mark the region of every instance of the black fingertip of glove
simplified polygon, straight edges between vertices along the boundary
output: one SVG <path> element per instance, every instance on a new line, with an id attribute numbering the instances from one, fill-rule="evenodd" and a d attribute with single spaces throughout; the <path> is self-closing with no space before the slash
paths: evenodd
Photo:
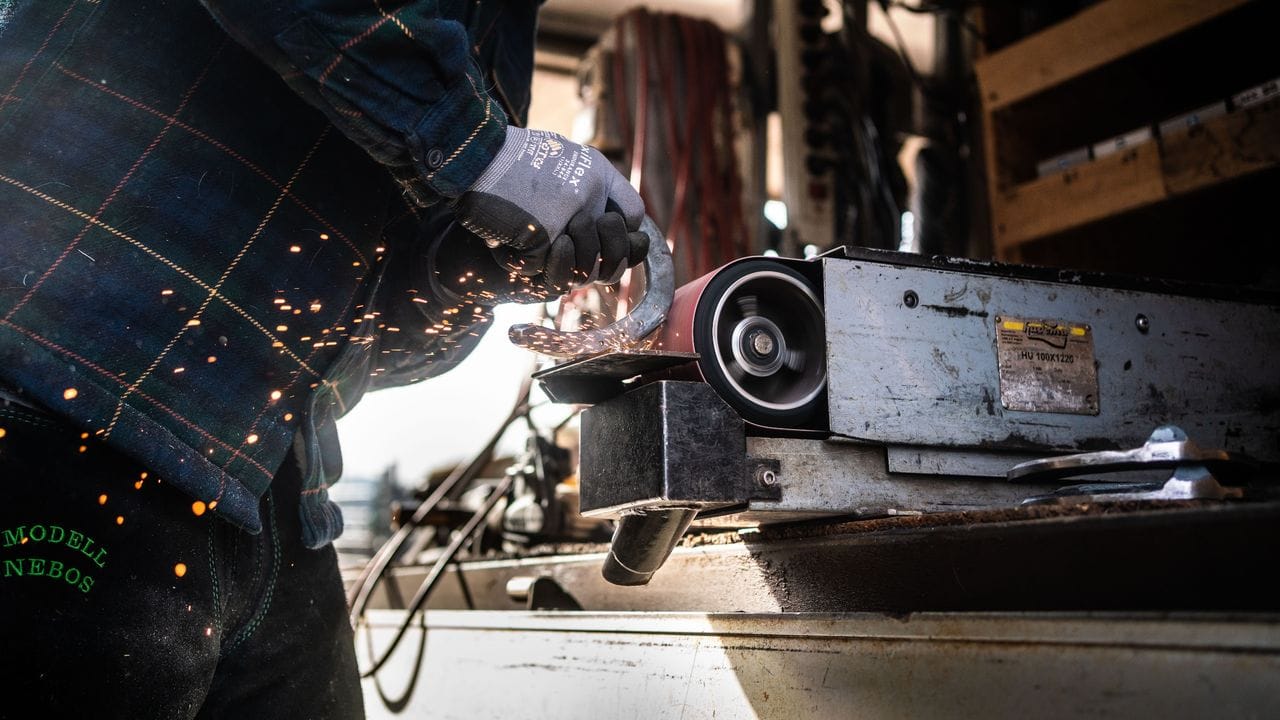
<path id="1" fill-rule="evenodd" d="M 600 251 L 601 263 L 599 275 L 599 282 L 610 284 L 616 283 L 625 269 L 628 258 L 629 244 L 629 235 L 624 218 L 617 213 L 605 212 L 596 222 L 601 247 Z"/>
<path id="2" fill-rule="evenodd" d="M 643 261 L 647 257 L 651 241 L 648 234 L 643 231 L 634 231 L 627 234 L 629 247 L 627 261 L 629 267 L 633 267 Z"/>
<path id="3" fill-rule="evenodd" d="M 609 192 L 609 196 L 605 203 L 605 212 L 617 212 L 627 223 L 627 229 L 633 232 L 640 229 L 640 223 L 644 222 L 644 201 L 636 190 L 620 174 L 615 180 Z"/>
<path id="4" fill-rule="evenodd" d="M 594 269 L 601 247 L 595 216 L 587 211 L 580 211 L 573 216 L 567 227 L 567 235 L 571 238 L 574 248 L 574 269 L 573 283 L 580 286 L 587 284 Z"/>
<path id="5" fill-rule="evenodd" d="M 576 267 L 575 242 L 567 235 L 562 235 L 552 243 L 547 255 L 544 282 L 555 294 L 563 294 L 569 290 L 574 279 L 574 274 Z"/>

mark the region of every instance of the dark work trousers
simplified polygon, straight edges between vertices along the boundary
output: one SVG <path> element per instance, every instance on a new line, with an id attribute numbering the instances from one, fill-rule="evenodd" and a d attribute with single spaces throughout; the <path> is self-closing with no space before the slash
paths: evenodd
<path id="1" fill-rule="evenodd" d="M 313 552 L 302 547 L 298 515 L 299 473 L 290 459 L 259 506 L 264 530 L 257 537 L 238 529 L 134 462 L 47 414 L 0 402 L 0 718 L 235 718 L 363 718 L 363 707 L 341 582 L 332 545 Z"/>

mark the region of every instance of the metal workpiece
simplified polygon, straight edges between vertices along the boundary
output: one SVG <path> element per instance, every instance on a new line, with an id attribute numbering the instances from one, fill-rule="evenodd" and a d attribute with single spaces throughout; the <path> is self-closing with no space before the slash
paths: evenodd
<path id="1" fill-rule="evenodd" d="M 1245 488 L 1224 486 L 1206 467 L 1199 465 L 1178 467 L 1164 483 L 1129 484 L 1097 483 L 1065 487 L 1049 495 L 1030 498 L 1023 504 L 1060 504 L 1065 505 L 1143 501 L 1204 500 L 1236 500 L 1245 498 Z"/>
<path id="2" fill-rule="evenodd" d="M 606 516 L 641 507 L 647 511 L 665 507 L 707 507 L 743 502 L 752 495 L 754 483 L 748 468 L 743 420 L 705 383 L 659 380 L 585 410 L 582 415 L 580 476 L 582 514 L 589 516 Z"/>
<path id="3" fill-rule="evenodd" d="M 554 357 L 571 358 L 628 348 L 637 345 L 666 319 L 674 293 L 674 271 L 670 252 L 665 235 L 651 218 L 645 216 L 640 227 L 650 238 L 648 251 L 643 263 L 645 271 L 645 293 L 626 316 L 605 327 L 586 331 L 564 331 L 535 324 L 520 324 L 512 326 L 507 333 L 511 342 L 526 349 Z"/>
<path id="4" fill-rule="evenodd" d="M 1247 498 L 1245 485 L 1255 484 L 1248 496 L 1256 498 L 1278 495 L 1274 467 L 1268 473 L 1259 463 L 1241 455 L 1223 450 L 1201 448 L 1176 426 L 1161 426 L 1155 430 L 1143 446 L 1127 451 L 1104 451 L 1037 460 L 1023 463 L 1010 470 L 1009 479 L 1015 481 L 1043 481 L 1064 478 L 1090 478 L 1093 483 L 1063 488 L 1046 496 L 1028 499 L 1028 503 L 1051 503 L 1119 502 L 1141 500 L 1222 500 Z M 1146 484 L 1106 484 L 1109 475 L 1130 470 L 1153 469 L 1173 469 L 1166 481 Z"/>
<path id="5" fill-rule="evenodd" d="M 904 261 L 895 254 L 862 253 L 854 258 L 829 257 L 823 260 L 823 294 L 827 309 L 830 430 L 835 434 L 874 443 L 976 452 L 1055 454 L 1129 448 L 1141 445 L 1154 425 L 1177 424 L 1203 445 L 1248 453 L 1261 460 L 1280 461 L 1280 377 L 1272 366 L 1280 348 L 1280 304 L 1255 298 L 1221 299 L 1183 286 L 1107 287 L 1107 275 L 1080 279 L 1071 274 L 952 261 L 945 267 L 925 261 Z"/>

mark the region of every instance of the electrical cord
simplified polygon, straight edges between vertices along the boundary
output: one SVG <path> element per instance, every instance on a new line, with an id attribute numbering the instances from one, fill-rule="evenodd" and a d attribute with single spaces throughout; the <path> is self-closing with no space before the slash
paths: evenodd
<path id="1" fill-rule="evenodd" d="M 504 475 L 487 497 L 483 505 L 469 518 L 467 522 L 454 536 L 435 563 L 405 610 L 405 618 L 398 627 L 389 645 L 370 667 L 359 674 L 364 679 L 375 675 L 392 656 L 412 624 L 414 616 L 423 608 L 439 580 L 458 552 L 474 540 L 474 534 L 500 500 L 504 498 L 514 482 L 514 475 Z"/>
<path id="2" fill-rule="evenodd" d="M 902 62 L 913 82 L 921 91 L 926 93 L 930 90 L 909 56 L 904 39 L 896 22 L 889 11 L 890 7 L 897 6 L 897 3 L 893 3 L 888 0 L 879 0 L 879 4 L 882 10 L 887 23 L 894 38 L 898 53 Z"/>
<path id="3" fill-rule="evenodd" d="M 532 386 L 531 373 L 526 375 L 519 390 L 515 406 L 485 446 L 467 465 L 457 468 L 433 490 L 414 513 L 378 551 L 366 566 L 353 586 L 348 598 L 350 607 L 349 618 L 353 628 L 357 627 L 379 582 L 384 578 L 393 560 L 425 519 L 452 491 L 473 481 L 487 464 L 501 438 L 511 424 L 527 416 L 530 409 L 529 399 Z M 370 668 L 361 672 L 361 677 L 370 677 L 377 673 L 394 652 L 412 623 L 414 614 L 425 604 L 440 577 L 459 550 L 471 542 L 473 534 L 485 517 L 510 488 L 513 478 L 507 475 L 487 497 L 483 508 L 471 517 L 446 548 L 408 605 L 404 621 L 398 628 L 389 647 L 375 660 Z"/>
<path id="4" fill-rule="evenodd" d="M 979 27 L 964 15 L 970 3 L 961 3 L 957 8 L 930 2 L 923 2 L 919 5 L 910 5 L 900 0 L 891 0 L 888 5 L 914 14 L 937 15 L 946 15 L 955 19 L 979 41 L 986 43 L 988 38 Z"/>

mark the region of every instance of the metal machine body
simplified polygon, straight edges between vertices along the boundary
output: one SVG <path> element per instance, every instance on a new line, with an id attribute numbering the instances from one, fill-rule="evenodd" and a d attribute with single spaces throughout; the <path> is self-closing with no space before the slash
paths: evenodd
<path id="1" fill-rule="evenodd" d="M 1067 272 L 1050 281 L 1041 273 L 1005 266 L 973 265 L 982 272 L 967 271 L 961 262 L 914 265 L 828 258 L 822 262 L 827 315 L 831 434 L 891 446 L 899 456 L 913 446 L 936 451 L 954 449 L 967 455 L 990 450 L 1054 453 L 1125 449 L 1141 445 L 1157 425 L 1176 424 L 1203 445 L 1241 451 L 1269 460 L 1280 460 L 1280 375 L 1272 366 L 1280 345 L 1280 306 L 1169 292 L 1154 284 L 1128 283 L 1107 276 L 1079 277 Z"/>
<path id="2" fill-rule="evenodd" d="M 579 717 L 758 717 L 962 714 L 1075 716 L 1100 712 L 1177 717 L 1265 714 L 1275 706 L 1278 594 L 1267 578 L 1280 544 L 1280 499 L 1264 481 L 1275 479 L 1279 374 L 1266 372 L 1280 341 L 1276 301 L 1097 277 L 860 251 L 804 261 L 745 259 L 678 291 L 668 319 L 649 348 L 574 359 L 540 375 L 553 399 L 594 404 L 582 414 L 579 498 L 584 515 L 617 520 L 611 544 L 546 534 L 542 517 L 517 501 L 508 510 L 539 543 L 449 560 L 512 483 L 506 477 L 435 558 L 390 568 L 386 581 L 362 596 L 372 609 L 357 629 L 372 716 Z M 1106 469 L 1125 472 L 1063 491 L 1075 476 Z M 477 701 L 474 688 L 504 688 Z"/>
<path id="3" fill-rule="evenodd" d="M 596 404 L 582 415 L 582 513 L 620 519 L 605 577 L 625 585 L 647 582 L 693 517 L 739 526 L 839 515 L 872 517 L 1010 506 L 1053 492 L 1065 483 L 1059 476 L 1030 474 L 1009 480 L 1012 467 L 1037 458 L 1141 446 L 1156 426 L 1178 425 L 1197 443 L 1270 462 L 1280 461 L 1280 373 L 1270 372 L 1271 359 L 1280 351 L 1280 305 L 1272 298 L 1251 297 L 1231 291 L 1087 274 L 860 250 L 836 253 L 808 262 L 755 258 L 740 260 L 678 291 L 657 352 L 586 359 L 543 373 L 543 380 L 558 398 L 573 400 L 579 379 L 589 379 Z M 600 384 L 612 371 L 614 396 Z"/>

